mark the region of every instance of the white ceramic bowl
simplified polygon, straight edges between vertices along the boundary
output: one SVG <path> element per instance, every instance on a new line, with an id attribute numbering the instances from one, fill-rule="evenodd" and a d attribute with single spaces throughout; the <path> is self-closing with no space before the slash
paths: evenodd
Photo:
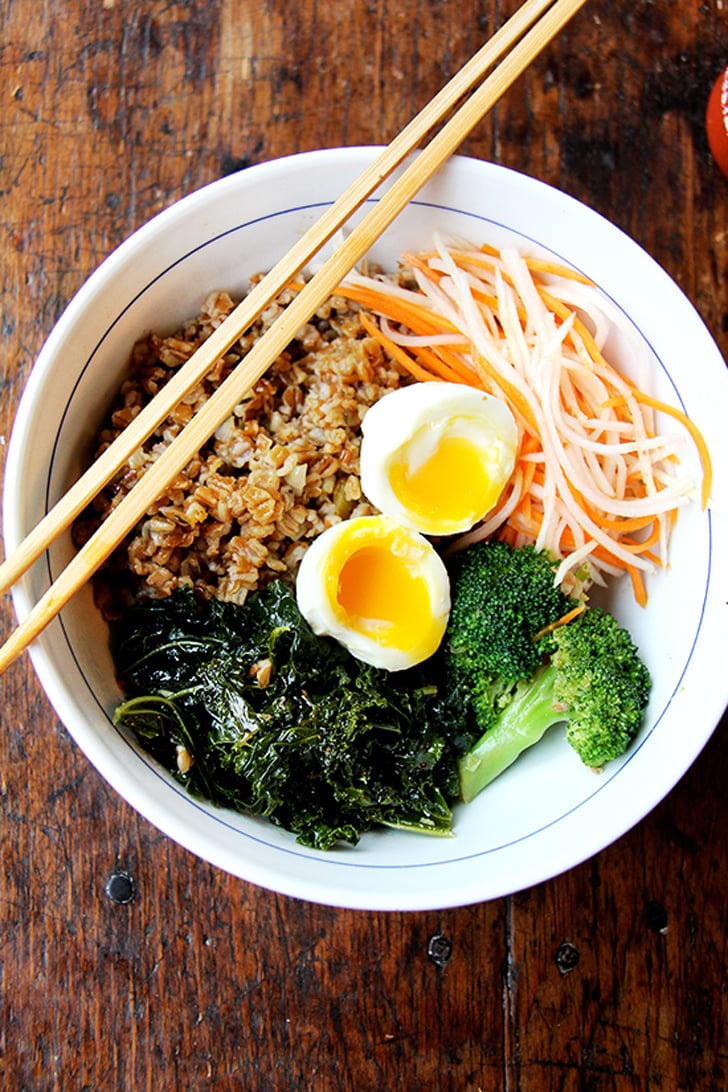
<path id="1" fill-rule="evenodd" d="M 635 608 L 626 586 L 613 591 L 609 606 L 632 632 L 655 677 L 645 730 L 627 756 L 598 776 L 583 768 L 557 732 L 551 733 L 474 802 L 457 810 L 454 838 L 438 839 L 387 830 L 365 835 L 358 846 L 325 853 L 307 850 L 267 822 L 215 809 L 193 799 L 112 723 L 111 714 L 118 697 L 103 625 L 85 588 L 35 643 L 31 655 L 39 678 L 60 718 L 93 765 L 128 802 L 165 833 L 212 864 L 268 889 L 322 903 L 364 909 L 427 909 L 461 905 L 511 893 L 562 872 L 605 847 L 649 812 L 684 774 L 720 719 L 728 699 L 726 601 L 728 594 L 725 494 L 705 513 L 695 504 L 681 518 L 674 538 L 671 570 L 651 580 L 648 609 Z M 134 340 L 150 329 L 168 331 L 196 312 L 209 289 L 243 292 L 250 274 L 269 267 L 372 158 L 375 149 L 351 148 L 303 154 L 254 167 L 191 194 L 140 229 L 103 263 L 68 306 L 38 358 L 20 405 L 8 452 L 4 502 L 6 551 L 15 546 L 73 480 L 107 402 L 117 387 Z M 594 212 L 550 187 L 497 166 L 457 157 L 430 183 L 374 249 L 376 260 L 390 269 L 403 249 L 426 248 L 435 228 L 498 244 L 512 241 L 529 251 L 546 251 L 590 275 L 632 324 L 648 355 L 649 385 L 655 394 L 682 406 L 700 425 L 712 449 L 718 485 L 727 479 L 728 459 L 724 418 L 728 387 L 725 363 L 693 307 L 666 274 L 633 242 Z M 22 619 L 72 553 L 67 536 L 15 587 L 16 614 Z M 626 345 L 617 341 L 614 349 L 630 370 Z M 685 460 L 697 476 L 700 470 L 689 446 Z"/>

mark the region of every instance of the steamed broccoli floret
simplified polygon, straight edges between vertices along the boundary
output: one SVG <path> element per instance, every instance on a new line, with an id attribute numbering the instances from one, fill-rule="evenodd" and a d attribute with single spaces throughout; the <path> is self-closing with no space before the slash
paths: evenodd
<path id="1" fill-rule="evenodd" d="M 566 739 L 587 766 L 598 768 L 625 752 L 639 730 L 648 700 L 651 682 L 649 674 L 629 633 L 619 626 L 614 616 L 591 607 L 578 620 L 554 630 L 556 648 L 549 663 L 554 674 L 553 707 L 566 719 Z"/>
<path id="2" fill-rule="evenodd" d="M 504 543 L 482 542 L 471 546 L 456 557 L 450 571 L 452 607 L 443 648 L 445 668 L 449 691 L 457 695 L 469 714 L 478 733 L 486 731 L 510 699 L 516 684 L 531 677 L 553 647 L 551 634 L 538 638 L 538 634 L 564 616 L 576 604 L 554 584 L 556 564 L 547 554 L 529 546 L 517 550 Z"/>
<path id="3" fill-rule="evenodd" d="M 597 768 L 624 753 L 638 732 L 649 697 L 650 677 L 630 636 L 610 614 L 588 605 L 571 621 L 547 630 L 580 604 L 554 587 L 555 563 L 532 548 L 514 549 L 506 545 L 486 543 L 466 550 L 452 580 L 453 608 L 443 653 L 450 689 L 457 689 L 481 738 L 459 762 L 462 798 L 468 802 L 530 746 L 538 742 L 551 725 L 565 721 L 568 741 L 586 765 Z"/>

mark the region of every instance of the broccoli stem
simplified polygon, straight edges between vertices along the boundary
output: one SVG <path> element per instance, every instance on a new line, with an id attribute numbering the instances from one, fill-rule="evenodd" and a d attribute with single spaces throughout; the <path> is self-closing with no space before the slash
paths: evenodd
<path id="1" fill-rule="evenodd" d="M 547 664 L 537 670 L 531 679 L 517 687 L 510 702 L 498 715 L 495 720 L 478 741 L 459 761 L 460 788 L 463 801 L 467 803 L 471 801 L 522 754 L 528 748 L 540 741 L 547 729 L 553 724 L 566 719 L 564 713 L 553 709 L 553 688 L 556 672 L 552 664 Z"/>

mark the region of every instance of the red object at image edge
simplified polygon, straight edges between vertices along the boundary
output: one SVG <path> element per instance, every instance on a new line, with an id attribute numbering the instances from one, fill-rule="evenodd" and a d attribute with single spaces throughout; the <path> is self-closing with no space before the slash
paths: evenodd
<path id="1" fill-rule="evenodd" d="M 726 68 L 715 82 L 708 101 L 706 112 L 706 128 L 708 141 L 712 155 L 721 171 L 728 177 L 728 68 Z"/>

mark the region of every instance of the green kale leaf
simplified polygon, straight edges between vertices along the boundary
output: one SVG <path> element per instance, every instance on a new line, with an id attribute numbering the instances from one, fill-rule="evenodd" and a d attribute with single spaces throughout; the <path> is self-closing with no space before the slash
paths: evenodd
<path id="1" fill-rule="evenodd" d="M 150 753 L 195 795 L 245 813 L 263 816 L 294 833 L 301 844 L 326 850 L 341 841 L 356 844 L 362 832 L 381 824 L 437 834 L 451 832 L 452 806 L 459 794 L 457 762 L 472 741 L 462 726 L 462 715 L 441 693 L 433 662 L 394 674 L 359 662 L 332 639 L 316 637 L 300 614 L 294 596 L 281 582 L 275 582 L 249 597 L 243 606 L 215 601 L 199 603 L 191 591 L 182 590 L 165 599 L 140 601 L 112 628 L 112 645 L 116 668 L 127 699 L 116 710 L 116 722 L 129 728 Z"/>

